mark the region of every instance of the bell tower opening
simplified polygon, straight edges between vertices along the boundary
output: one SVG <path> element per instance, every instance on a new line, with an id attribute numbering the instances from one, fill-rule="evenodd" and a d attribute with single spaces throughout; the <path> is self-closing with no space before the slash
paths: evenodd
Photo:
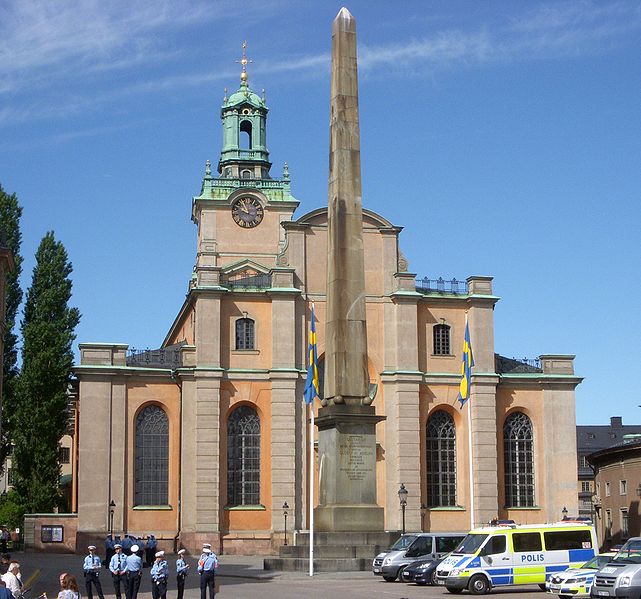
<path id="1" fill-rule="evenodd" d="M 240 124 L 240 149 L 245 150 L 252 150 L 252 123 L 248 120 L 242 120 Z"/>

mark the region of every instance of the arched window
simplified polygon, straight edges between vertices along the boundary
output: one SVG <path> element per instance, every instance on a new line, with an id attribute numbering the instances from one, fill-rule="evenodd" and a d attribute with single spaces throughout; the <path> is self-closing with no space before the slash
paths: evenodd
<path id="1" fill-rule="evenodd" d="M 137 415 L 135 429 L 135 466 L 134 505 L 168 505 L 169 439 L 169 423 L 166 413 L 162 408 L 153 405 L 145 408 Z"/>
<path id="2" fill-rule="evenodd" d="M 228 445 L 227 454 L 227 502 L 229 506 L 248 505 L 260 505 L 260 420 L 255 410 L 248 406 L 241 406 L 233 411 L 229 417 L 227 431 L 227 441 Z"/>
<path id="3" fill-rule="evenodd" d="M 433 327 L 433 353 L 436 355 L 450 355 L 450 327 L 445 324 L 438 324 Z"/>
<path id="4" fill-rule="evenodd" d="M 452 416 L 443 410 L 438 410 L 428 420 L 426 428 L 427 497 L 427 506 L 432 507 L 448 507 L 456 505 L 456 429 Z"/>
<path id="5" fill-rule="evenodd" d="M 533 444 L 533 429 L 532 424 L 528 416 L 520 412 L 514 412 L 506 420 L 504 426 L 505 497 L 506 507 L 529 507 L 534 506 L 534 467 Z"/>
<path id="6" fill-rule="evenodd" d="M 245 179 L 249 179 L 252 178 L 253 174 L 254 173 L 250 170 L 248 169 L 241 171 L 241 178 Z"/>
<path id="7" fill-rule="evenodd" d="M 247 120 L 243 120 L 240 124 L 240 148 L 249 150 L 252 149 L 252 123 Z"/>
<path id="8" fill-rule="evenodd" d="M 236 350 L 253 350 L 255 343 L 254 333 L 255 327 L 255 321 L 247 317 L 236 320 L 235 339 L 235 346 Z"/>

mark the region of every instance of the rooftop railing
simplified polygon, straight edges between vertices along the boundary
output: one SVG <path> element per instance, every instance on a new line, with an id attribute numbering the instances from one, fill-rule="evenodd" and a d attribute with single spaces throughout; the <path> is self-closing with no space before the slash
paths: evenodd
<path id="1" fill-rule="evenodd" d="M 236 276 L 228 277 L 221 274 L 220 283 L 221 285 L 230 289 L 259 289 L 270 288 L 272 284 L 272 279 L 271 274 L 264 274 L 259 274 L 248 276 Z"/>
<path id="2" fill-rule="evenodd" d="M 180 348 L 173 347 L 168 348 L 149 350 L 151 349 L 140 350 L 133 348 L 129 349 L 127 353 L 126 362 L 127 366 L 134 366 L 152 368 L 176 368 L 182 366 Z"/>
<path id="3" fill-rule="evenodd" d="M 468 293 L 466 281 L 458 280 L 455 278 L 447 280 L 440 277 L 437 279 L 429 279 L 427 276 L 422 279 L 416 279 L 416 291 L 424 293 L 436 293 L 462 295 Z"/>

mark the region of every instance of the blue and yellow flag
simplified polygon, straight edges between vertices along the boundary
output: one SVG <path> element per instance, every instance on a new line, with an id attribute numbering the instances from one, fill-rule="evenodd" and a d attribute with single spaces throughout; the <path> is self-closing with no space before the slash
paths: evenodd
<path id="1" fill-rule="evenodd" d="M 307 378 L 304 393 L 304 399 L 307 404 L 311 404 L 315 397 L 319 397 L 319 387 L 318 364 L 317 356 L 316 333 L 314 310 L 314 305 L 312 304 L 308 352 L 308 361 Z"/>
<path id="2" fill-rule="evenodd" d="M 458 399 L 461 404 L 461 409 L 464 407 L 465 403 L 469 400 L 471 383 L 471 369 L 474 365 L 474 361 L 471 344 L 467 315 L 466 313 L 464 342 L 461 369 L 461 377 Z"/>

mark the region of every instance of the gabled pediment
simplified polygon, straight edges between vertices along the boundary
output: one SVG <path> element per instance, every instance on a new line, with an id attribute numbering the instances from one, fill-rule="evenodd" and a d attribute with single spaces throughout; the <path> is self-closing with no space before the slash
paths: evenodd
<path id="1" fill-rule="evenodd" d="M 226 279 L 244 278 L 261 275 L 269 275 L 270 269 L 250 259 L 247 259 L 227 266 L 223 268 L 222 273 Z"/>

